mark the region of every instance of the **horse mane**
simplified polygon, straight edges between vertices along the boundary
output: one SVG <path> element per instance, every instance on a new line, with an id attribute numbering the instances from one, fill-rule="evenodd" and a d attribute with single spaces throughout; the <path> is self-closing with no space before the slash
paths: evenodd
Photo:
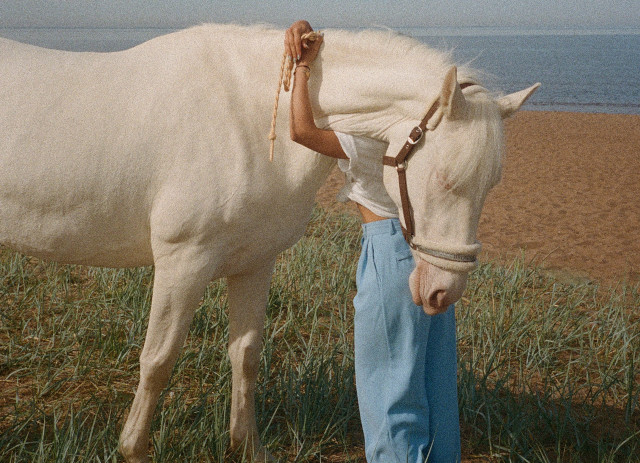
<path id="1" fill-rule="evenodd" d="M 330 36 L 334 41 L 342 43 L 338 51 L 353 58 L 356 53 L 365 60 L 389 60 L 393 62 L 412 63 L 428 61 L 432 67 L 436 67 L 435 72 L 444 71 L 452 64 L 452 54 L 431 48 L 412 37 L 387 29 L 381 30 L 369 29 L 358 31 L 334 30 L 325 30 L 325 36 Z"/>
<path id="2" fill-rule="evenodd" d="M 433 157 L 437 170 L 446 180 L 448 186 L 452 192 L 463 190 L 487 191 L 500 182 L 505 149 L 504 148 L 502 118 L 497 107 L 488 91 L 479 86 L 474 92 L 464 92 L 471 121 L 464 129 L 464 133 L 449 132 L 446 142 L 454 144 L 454 149 L 443 152 L 434 149 Z M 437 127 L 434 133 L 438 136 Z"/>

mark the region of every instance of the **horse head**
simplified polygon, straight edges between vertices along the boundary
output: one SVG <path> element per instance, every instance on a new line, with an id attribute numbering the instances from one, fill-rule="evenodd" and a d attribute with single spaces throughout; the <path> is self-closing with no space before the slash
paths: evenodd
<path id="1" fill-rule="evenodd" d="M 413 300 L 431 315 L 443 312 L 461 297 L 466 285 L 469 272 L 475 268 L 480 247 L 476 235 L 481 211 L 488 191 L 499 182 L 504 149 L 503 119 L 516 112 L 538 87 L 539 83 L 523 91 L 495 99 L 483 88 L 471 82 L 458 83 L 457 69 L 453 67 L 447 73 L 439 95 L 423 121 L 424 131 L 419 130 L 419 141 L 415 136 L 406 142 L 413 146 L 409 157 L 395 168 L 385 168 L 384 183 L 390 195 L 398 207 L 405 232 L 415 258 L 416 266 L 409 279 Z M 398 124 L 390 131 L 390 156 L 394 156 L 399 145 L 404 144 L 411 127 L 406 124 Z M 402 175 L 406 178 L 403 198 Z"/>

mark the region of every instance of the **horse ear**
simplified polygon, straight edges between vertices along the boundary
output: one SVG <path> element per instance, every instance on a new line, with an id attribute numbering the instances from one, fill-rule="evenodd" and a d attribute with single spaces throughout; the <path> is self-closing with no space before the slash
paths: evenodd
<path id="1" fill-rule="evenodd" d="M 536 84 L 524 90 L 504 96 L 497 100 L 498 105 L 503 119 L 507 118 L 517 111 L 528 98 L 540 87 L 541 83 L 536 83 Z"/>
<path id="2" fill-rule="evenodd" d="M 450 119 L 455 119 L 461 117 L 464 112 L 467 103 L 457 80 L 457 69 L 454 65 L 447 73 L 445 78 L 440 96 L 440 105 L 445 115 Z"/>

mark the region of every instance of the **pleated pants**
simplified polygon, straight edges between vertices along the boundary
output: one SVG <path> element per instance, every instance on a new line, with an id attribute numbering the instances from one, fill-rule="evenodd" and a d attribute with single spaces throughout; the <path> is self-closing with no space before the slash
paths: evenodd
<path id="1" fill-rule="evenodd" d="M 399 222 L 396 218 L 363 224 L 362 250 L 357 271 L 357 294 L 354 300 L 355 312 L 355 351 L 356 383 L 360 415 L 365 438 L 366 455 L 368 463 L 455 463 L 460 461 L 460 432 L 457 393 L 457 370 L 455 313 L 453 305 L 444 313 L 434 316 L 425 315 L 422 308 L 413 304 L 407 280 L 414 267 L 414 261 L 409 248 L 402 235 Z"/>

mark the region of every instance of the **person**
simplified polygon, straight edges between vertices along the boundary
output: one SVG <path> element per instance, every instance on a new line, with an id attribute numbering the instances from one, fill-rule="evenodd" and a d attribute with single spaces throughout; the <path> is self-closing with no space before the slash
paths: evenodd
<path id="1" fill-rule="evenodd" d="M 388 145 L 382 141 L 321 129 L 315 125 L 308 89 L 308 80 L 313 78 L 313 64 L 323 42 L 322 36 L 314 42 L 303 41 L 300 36 L 313 30 L 307 21 L 297 21 L 285 32 L 285 51 L 296 62 L 290 112 L 290 135 L 292 140 L 316 152 L 338 159 L 338 165 L 345 174 L 347 182 L 337 198 L 356 202 L 363 224 L 362 249 L 357 268 L 354 331 L 356 385 L 359 409 L 365 440 L 365 452 L 368 463 L 414 463 L 435 462 L 452 463 L 460 460 L 460 432 L 457 395 L 457 370 L 455 318 L 453 305 L 444 313 L 431 317 L 413 303 L 407 279 L 414 268 L 413 257 L 401 231 L 397 208 L 387 193 L 382 181 L 382 158 Z"/>

